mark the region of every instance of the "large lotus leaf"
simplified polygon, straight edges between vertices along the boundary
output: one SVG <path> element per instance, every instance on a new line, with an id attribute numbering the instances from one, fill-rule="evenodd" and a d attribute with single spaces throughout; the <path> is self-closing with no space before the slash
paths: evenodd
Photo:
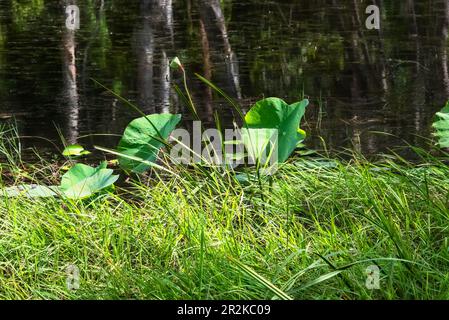
<path id="1" fill-rule="evenodd" d="M 435 135 L 438 139 L 438 145 L 442 148 L 449 148 L 449 100 L 446 105 L 440 112 L 436 113 L 436 118 L 433 124 L 433 128 L 435 129 Z"/>
<path id="2" fill-rule="evenodd" d="M 289 105 L 281 99 L 277 98 L 266 98 L 256 103 L 245 116 L 245 121 L 248 129 L 274 129 L 278 130 L 277 137 L 277 154 L 278 162 L 285 162 L 291 154 L 297 147 L 299 143 L 305 139 L 305 132 L 299 128 L 300 122 L 304 114 L 309 101 L 305 99 L 299 102 Z"/>
<path id="3" fill-rule="evenodd" d="M 31 198 L 40 197 L 51 197 L 56 196 L 60 194 L 60 189 L 56 186 L 51 186 L 49 187 L 41 185 L 33 184 L 28 185 L 21 185 L 8 187 L 0 190 L 0 195 L 4 195 L 7 197 L 16 197 L 23 196 Z"/>
<path id="4" fill-rule="evenodd" d="M 269 129 L 262 128 L 258 129 L 252 128 L 242 128 L 241 131 L 242 141 L 246 148 L 248 159 L 252 161 L 252 164 L 256 164 L 257 159 L 261 165 L 266 165 L 270 163 L 274 164 L 278 162 L 278 149 L 277 145 L 278 141 L 278 130 L 274 128 L 267 128 Z"/>
<path id="5" fill-rule="evenodd" d="M 162 140 L 166 140 L 174 129 L 181 119 L 181 115 L 177 114 L 153 114 L 148 116 L 139 118 L 132 121 L 127 127 L 122 138 L 119 143 L 118 152 L 125 155 L 155 163 L 159 149 L 163 146 Z M 150 168 L 149 164 L 127 157 L 119 156 L 119 164 L 123 169 L 132 171 L 136 173 L 142 173 Z"/>
<path id="6" fill-rule="evenodd" d="M 77 164 L 74 166 L 62 177 L 60 189 L 67 198 L 76 199 L 80 199 L 88 197 L 104 189 L 113 185 L 117 180 L 119 176 L 117 175 L 113 175 L 113 169 L 106 169 L 107 163 L 103 162 L 101 165 L 95 168 L 82 164 Z"/>

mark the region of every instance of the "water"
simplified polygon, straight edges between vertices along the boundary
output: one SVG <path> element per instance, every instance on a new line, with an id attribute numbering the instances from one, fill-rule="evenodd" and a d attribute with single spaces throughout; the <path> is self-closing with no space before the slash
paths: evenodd
<path id="1" fill-rule="evenodd" d="M 309 133 L 307 145 L 322 150 L 322 136 L 328 149 L 353 148 L 368 155 L 386 151 L 408 143 L 421 145 L 426 137 L 430 137 L 432 116 L 449 99 L 449 76 L 447 62 L 449 7 L 447 0 L 376 1 L 381 10 L 381 27 L 379 31 L 365 29 L 365 9 L 372 1 L 247 1 L 225 0 L 220 7 L 217 0 L 69 1 L 19 0 L 0 0 L 0 122 L 16 119 L 25 145 L 45 151 L 55 150 L 48 139 L 60 144 L 57 127 L 69 142 L 77 141 L 87 146 L 97 144 L 112 148 L 128 122 L 138 115 L 93 82 L 93 78 L 135 103 L 145 112 L 178 112 L 184 115 L 183 126 L 190 128 L 191 115 L 171 88 L 170 82 L 181 83 L 180 75 L 169 71 L 167 60 L 177 55 L 182 60 L 190 77 L 189 81 L 202 120 L 211 127 L 217 110 L 225 126 L 232 127 L 233 111 L 227 104 L 194 78 L 195 71 L 204 75 L 239 101 L 246 111 L 254 101 L 269 96 L 277 96 L 294 103 L 304 95 L 311 100 L 304 127 Z M 65 27 L 65 5 L 75 3 L 80 7 L 80 29 L 73 33 Z"/>

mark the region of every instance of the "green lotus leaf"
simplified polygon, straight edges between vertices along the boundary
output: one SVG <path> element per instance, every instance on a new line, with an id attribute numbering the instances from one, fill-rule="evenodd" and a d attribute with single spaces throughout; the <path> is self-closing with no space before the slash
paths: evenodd
<path id="1" fill-rule="evenodd" d="M 435 130 L 434 136 L 435 135 L 436 136 L 438 140 L 438 144 L 440 148 L 449 148 L 449 100 L 446 105 L 440 112 L 436 113 L 435 120 L 432 125 Z"/>
<path id="2" fill-rule="evenodd" d="M 67 157 L 74 157 L 86 155 L 90 154 L 90 152 L 84 149 L 85 148 L 80 145 L 76 144 L 68 146 L 63 150 L 62 154 Z"/>
<path id="3" fill-rule="evenodd" d="M 242 134 L 243 140 L 250 154 L 257 157 L 264 153 L 268 154 L 271 153 L 263 148 L 276 148 L 277 158 L 277 162 L 285 162 L 291 154 L 305 138 L 306 132 L 299 128 L 300 122 L 309 103 L 307 99 L 301 101 L 290 105 L 281 99 L 277 98 L 266 98 L 256 103 L 245 116 L 245 120 L 247 128 L 242 129 Z"/>
<path id="4" fill-rule="evenodd" d="M 89 197 L 94 194 L 111 186 L 116 182 L 119 177 L 118 175 L 113 175 L 113 169 L 107 169 L 107 162 L 103 162 L 99 166 L 95 168 L 82 164 L 77 164 L 71 168 L 68 172 L 63 175 L 61 182 L 60 190 L 67 198 L 76 199 L 81 199 Z"/>
<path id="5" fill-rule="evenodd" d="M 119 156 L 119 163 L 122 168 L 137 173 L 142 173 L 149 169 L 150 165 L 141 161 L 132 159 L 137 158 L 142 159 L 147 162 L 155 162 L 160 148 L 164 145 L 164 142 L 169 136 L 181 119 L 181 115 L 177 114 L 170 114 L 154 114 L 133 120 L 126 128 L 122 138 L 119 143 L 117 151 L 126 156 Z"/>

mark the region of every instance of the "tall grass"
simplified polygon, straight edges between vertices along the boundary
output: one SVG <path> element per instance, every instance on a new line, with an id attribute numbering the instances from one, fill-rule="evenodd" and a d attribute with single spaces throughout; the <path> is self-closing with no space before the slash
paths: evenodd
<path id="1" fill-rule="evenodd" d="M 347 161 L 324 158 L 295 158 L 281 167 L 271 181 L 262 180 L 242 186 L 230 172 L 211 168 L 188 168 L 171 165 L 169 169 L 176 174 L 166 176 L 154 169 L 150 179 L 134 180 L 114 193 L 83 201 L 52 198 L 38 199 L 0 197 L 0 299 L 108 299 L 123 298 L 156 299 L 449 299 L 449 205 L 449 167 L 442 161 L 420 151 L 423 158 L 420 164 L 412 164 L 401 159 L 388 157 L 372 164 L 357 154 Z M 49 185 L 60 172 L 43 162 L 34 166 L 33 181 Z M 366 287 L 366 267 L 376 265 L 381 269 L 380 290 L 371 290 Z M 80 288 L 74 292 L 66 287 L 67 269 L 71 264 L 80 269 Z M 8 146 L 8 138 L 0 150 L 9 150 L 1 165 L 15 174 L 13 166 L 21 164 L 7 159 L 18 159 L 17 149 Z M 10 181 L 1 180 L 0 186 L 22 183 L 30 177 L 16 176 Z"/>

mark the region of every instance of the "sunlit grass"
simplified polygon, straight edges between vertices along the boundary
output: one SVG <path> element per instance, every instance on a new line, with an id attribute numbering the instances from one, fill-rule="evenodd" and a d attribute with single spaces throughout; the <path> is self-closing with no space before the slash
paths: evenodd
<path id="1" fill-rule="evenodd" d="M 388 158 L 373 164 L 358 156 L 346 161 L 316 158 L 293 158 L 278 170 L 272 180 L 241 186 L 232 173 L 208 168 L 170 167 L 177 174 L 160 176 L 154 170 L 149 179 L 134 180 L 114 193 L 83 201 L 56 199 L 0 198 L 0 299 L 108 299 L 123 298 L 156 299 L 449 299 L 449 205 L 449 166 L 426 154 L 419 165 Z M 50 185 L 61 172 L 42 161 L 34 167 L 33 173 L 2 180 L 1 185 L 19 184 L 24 180 Z M 366 267 L 376 264 L 381 269 L 380 290 L 371 290 L 366 287 Z M 75 291 L 68 290 L 66 284 L 68 265 L 76 265 L 80 271 L 80 288 Z M 13 169 L 11 161 L 2 164 L 2 176 L 6 169 L 16 175 L 24 170 Z"/>

